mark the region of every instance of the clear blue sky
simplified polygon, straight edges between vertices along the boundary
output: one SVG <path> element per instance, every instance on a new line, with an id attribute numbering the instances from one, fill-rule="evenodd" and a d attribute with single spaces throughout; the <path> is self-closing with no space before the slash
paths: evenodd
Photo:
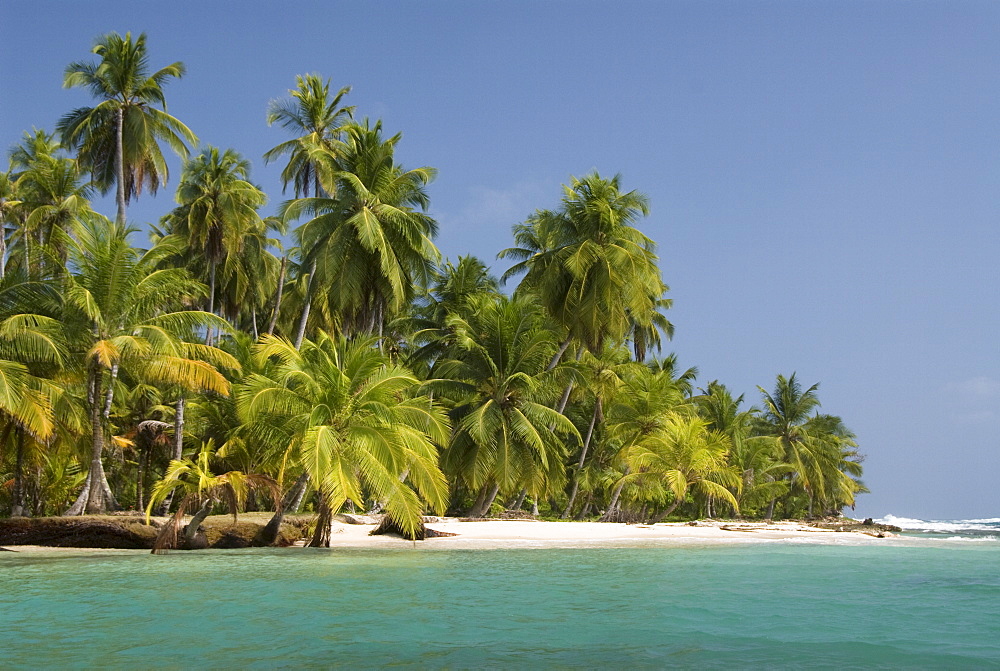
<path id="1" fill-rule="evenodd" d="M 824 411 L 841 415 L 858 434 L 871 493 L 861 498 L 858 513 L 933 518 L 1000 516 L 1000 345 L 1000 232 L 1000 4 L 985 2 L 492 2 L 379 3 L 131 2 L 48 3 L 4 0 L 0 7 L 0 142 L 7 147 L 33 126 L 52 128 L 60 114 L 89 103 L 85 91 L 61 89 L 62 72 L 68 62 L 88 58 L 94 38 L 109 31 L 147 32 L 153 67 L 182 60 L 189 74 L 166 88 L 170 110 L 208 143 L 237 149 L 254 162 L 254 177 L 272 197 L 272 209 L 281 199 L 278 165 L 263 166 L 260 156 L 287 136 L 263 123 L 267 100 L 285 95 L 298 73 L 319 72 L 339 87 L 350 83 L 359 114 L 383 119 L 387 131 L 405 133 L 398 153 L 405 166 L 431 165 L 440 170 L 431 192 L 432 213 L 441 222 L 440 249 L 451 257 L 471 252 L 489 261 L 511 242 L 510 228 L 536 208 L 556 206 L 562 182 L 596 168 L 649 195 L 653 211 L 642 227 L 658 243 L 678 334 L 670 345 L 685 366 L 699 366 L 701 385 L 718 378 L 753 402 L 778 373 L 797 372 L 805 383 L 820 381 Z M 143 197 L 128 213 L 136 224 L 155 221 L 170 207 L 179 169 L 175 160 L 171 184 L 155 198 Z"/>

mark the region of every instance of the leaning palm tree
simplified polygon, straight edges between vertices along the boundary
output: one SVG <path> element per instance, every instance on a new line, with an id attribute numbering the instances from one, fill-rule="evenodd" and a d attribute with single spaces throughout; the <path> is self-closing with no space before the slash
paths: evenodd
<path id="1" fill-rule="evenodd" d="M 425 396 L 414 395 L 419 381 L 406 369 L 392 364 L 371 339 L 359 338 L 349 341 L 320 332 L 314 341 L 306 340 L 298 347 L 284 339 L 265 335 L 255 349 L 260 364 L 269 366 L 266 373 L 249 374 L 234 392 L 243 426 L 244 439 L 276 442 L 283 435 L 289 459 L 300 465 L 319 494 L 320 517 L 312 545 L 329 546 L 331 516 L 348 501 L 361 505 L 369 499 L 383 506 L 389 518 L 411 538 L 417 534 L 425 504 L 440 512 L 446 504 L 447 484 L 438 466 L 438 447 L 448 439 L 448 422 L 442 410 Z"/>
<path id="2" fill-rule="evenodd" d="M 169 79 L 182 77 L 186 70 L 182 62 L 176 62 L 150 74 L 145 33 L 133 40 L 131 33 L 111 33 L 98 39 L 92 51 L 101 59 L 98 63 L 78 61 L 70 64 L 65 70 L 64 87 L 84 87 L 100 102 L 94 107 L 79 108 L 65 115 L 58 123 L 57 129 L 66 147 L 77 151 L 81 168 L 90 172 L 95 185 L 104 194 L 116 188 L 117 222 L 124 225 L 127 204 L 145 188 L 154 193 L 166 183 L 169 172 L 158 142 L 165 141 L 182 159 L 188 156 L 188 147 L 197 145 L 197 138 L 182 122 L 167 113 L 163 86 Z"/>
<path id="3" fill-rule="evenodd" d="M 266 164 L 282 156 L 288 156 L 288 163 L 282 172 L 283 193 L 289 184 L 293 185 L 294 195 L 309 197 L 311 189 L 314 196 L 321 197 L 323 190 L 314 159 L 311 155 L 311 147 L 322 147 L 327 150 L 334 150 L 343 133 L 345 125 L 353 116 L 354 106 L 340 107 L 341 101 L 351 90 L 351 86 L 343 87 L 331 99 L 329 79 L 325 81 L 317 74 L 296 76 L 296 89 L 289 91 L 291 99 L 271 101 L 268 106 L 267 119 L 268 126 L 277 123 L 298 136 L 282 143 L 263 154 Z"/>
<path id="4" fill-rule="evenodd" d="M 124 368 L 132 377 L 159 385 L 173 385 L 192 390 L 203 390 L 221 394 L 228 393 L 229 383 L 217 367 L 238 368 L 237 361 L 223 351 L 193 341 L 193 334 L 198 327 L 227 328 L 225 321 L 209 313 L 184 309 L 191 301 L 202 297 L 206 289 L 183 269 L 159 267 L 163 259 L 178 252 L 177 246 L 165 240 L 146 252 L 132 247 L 127 238 L 133 230 L 96 215 L 86 220 L 70 251 L 72 273 L 67 281 L 63 319 L 72 349 L 79 357 L 78 366 L 85 371 L 87 407 L 90 420 L 91 460 L 87 481 L 76 502 L 65 514 L 99 513 L 118 505 L 106 480 L 103 459 L 107 428 L 117 379 Z"/>
<path id="5" fill-rule="evenodd" d="M 189 506 L 200 502 L 201 506 L 184 530 L 184 545 L 192 548 L 200 525 L 209 514 L 216 503 L 224 501 L 236 523 L 238 510 L 244 506 L 248 492 L 253 489 L 264 490 L 280 506 L 280 492 L 275 481 L 268 476 L 232 471 L 216 475 L 211 468 L 211 461 L 215 453 L 214 443 L 210 440 L 202 445 L 196 459 L 173 460 L 161 480 L 154 485 L 146 511 L 146 520 L 148 525 L 153 510 L 177 491 L 184 492 L 177 510 L 169 523 L 162 528 L 154 544 L 154 554 L 178 545 L 178 534 L 185 512 Z"/>

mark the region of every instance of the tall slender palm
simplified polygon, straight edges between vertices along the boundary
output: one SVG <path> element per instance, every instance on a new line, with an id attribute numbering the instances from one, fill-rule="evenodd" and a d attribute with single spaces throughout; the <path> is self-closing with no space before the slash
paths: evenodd
<path id="1" fill-rule="evenodd" d="M 447 439 L 448 424 L 444 413 L 425 396 L 413 395 L 419 381 L 406 369 L 392 364 L 371 339 L 361 338 L 349 341 L 320 332 L 315 341 L 304 341 L 300 347 L 274 336 L 264 335 L 255 352 L 261 364 L 271 363 L 265 374 L 250 374 L 236 390 L 237 405 L 249 435 L 261 435 L 270 441 L 277 434 L 285 435 L 287 450 L 304 469 L 321 496 L 321 517 L 313 545 L 329 545 L 329 516 L 349 500 L 362 505 L 368 497 L 384 505 L 387 513 L 410 537 L 416 532 L 425 503 L 440 511 L 446 503 L 447 485 L 439 468 L 437 447 Z"/>
<path id="2" fill-rule="evenodd" d="M 134 377 L 151 383 L 226 394 L 230 385 L 216 366 L 238 367 L 234 359 L 220 350 L 190 341 L 197 327 L 226 327 L 226 322 L 209 313 L 183 309 L 191 300 L 204 296 L 205 286 L 191 278 L 186 269 L 158 268 L 164 258 L 177 253 L 177 247 L 165 241 L 146 251 L 133 248 L 127 240 L 132 230 L 95 215 L 86 221 L 69 253 L 73 271 L 65 291 L 66 308 L 62 318 L 72 339 L 70 347 L 80 355 L 80 366 L 86 373 L 86 398 L 92 444 L 90 470 L 83 490 L 67 514 L 97 513 L 117 504 L 107 482 L 102 461 L 115 384 L 121 369 L 125 369 Z"/>
<path id="3" fill-rule="evenodd" d="M 540 317 L 529 301 L 485 294 L 470 298 L 467 317 L 452 315 L 447 321 L 455 336 L 451 356 L 438 367 L 439 375 L 450 382 L 441 388 L 455 402 L 452 414 L 455 432 L 444 459 L 444 467 L 478 497 L 470 515 L 482 516 L 498 494 L 511 494 L 525 488 L 536 497 L 563 483 L 565 438 L 580 439 L 577 430 L 567 418 L 546 405 L 553 391 L 547 381 L 553 376 L 546 369 L 556 345 L 553 334 L 542 326 Z"/>
<path id="4" fill-rule="evenodd" d="M 182 159 L 188 156 L 188 147 L 197 145 L 197 138 L 182 122 L 167 113 L 163 86 L 169 79 L 182 77 L 186 70 L 182 62 L 176 62 L 150 74 L 145 33 L 133 40 L 131 33 L 110 33 L 97 40 L 92 52 L 100 58 L 99 62 L 74 62 L 66 67 L 63 87 L 84 87 L 100 102 L 94 107 L 77 108 L 63 117 L 56 126 L 64 144 L 72 150 L 77 150 L 81 168 L 90 172 L 94 183 L 103 194 L 116 188 L 117 222 L 124 225 L 127 204 L 145 188 L 155 194 L 159 187 L 166 184 L 169 172 L 158 142 L 165 141 Z"/>
<path id="5" fill-rule="evenodd" d="M 249 181 L 250 164 L 231 148 L 221 152 L 217 147 L 209 146 L 185 164 L 177 194 L 178 207 L 165 217 L 166 230 L 185 239 L 194 260 L 206 262 L 209 289 L 208 312 L 216 313 L 217 283 L 217 269 L 231 257 L 238 257 L 248 236 L 262 232 L 265 226 L 257 210 L 266 203 L 266 195 L 256 186 Z"/>
<path id="6" fill-rule="evenodd" d="M 287 154 L 288 163 L 282 172 L 283 191 L 292 183 L 295 197 L 313 195 L 321 197 L 323 189 L 311 150 L 318 146 L 333 151 L 337 142 L 341 139 L 346 123 L 352 118 L 355 107 L 340 107 L 341 101 L 351 90 L 350 86 L 343 87 L 331 98 L 329 80 L 323 81 L 318 74 L 296 76 L 296 89 L 289 91 L 292 99 L 276 100 L 269 102 L 267 114 L 267 125 L 278 124 L 299 136 L 294 139 L 281 143 L 264 154 L 265 164 Z"/>
<path id="7" fill-rule="evenodd" d="M 788 478 L 791 486 L 800 486 L 808 494 L 810 507 L 817 493 L 822 492 L 824 487 L 824 473 L 821 465 L 827 448 L 843 440 L 850 440 L 853 446 L 852 436 L 837 422 L 832 424 L 825 416 L 814 414 L 820 403 L 817 392 L 819 384 L 814 384 L 804 391 L 794 372 L 789 378 L 778 374 L 773 393 L 759 387 L 763 409 L 757 423 L 756 430 L 758 434 L 772 437 L 776 444 L 777 453 L 790 467 Z M 767 517 L 773 516 L 775 500 L 771 500 Z"/>
<path id="8" fill-rule="evenodd" d="M 346 139 L 340 156 L 320 146 L 313 146 L 310 151 L 325 191 L 337 197 L 295 199 L 282 206 L 282 217 L 292 221 L 306 215 L 313 215 L 296 230 L 304 268 L 308 268 L 304 307 L 295 342 L 303 338 L 316 287 L 322 286 L 330 313 L 337 317 L 340 329 L 346 333 L 381 333 L 384 323 L 408 306 L 419 285 L 426 285 L 441 254 L 431 241 L 437 231 L 437 223 L 424 212 L 429 203 L 425 187 L 437 172 L 429 167 L 406 170 L 394 162 L 395 148 L 402 135 L 397 134 L 387 139 L 382 137 L 381 121 L 371 125 L 366 121 L 362 124 L 352 124 L 346 128 Z"/>

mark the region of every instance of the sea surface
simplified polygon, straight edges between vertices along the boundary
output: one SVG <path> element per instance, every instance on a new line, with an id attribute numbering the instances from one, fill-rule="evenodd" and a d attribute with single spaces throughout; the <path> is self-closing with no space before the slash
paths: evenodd
<path id="1" fill-rule="evenodd" d="M 1000 658 L 1000 520 L 950 521 L 952 529 L 917 529 L 901 538 L 868 542 L 811 540 L 701 544 L 645 544 L 627 548 L 575 547 L 490 550 L 443 550 L 401 542 L 399 549 L 267 549 L 185 552 L 154 556 L 138 552 L 0 553 L 0 661 L 3 668 L 363 668 L 382 667 L 423 668 L 998 668 Z"/>

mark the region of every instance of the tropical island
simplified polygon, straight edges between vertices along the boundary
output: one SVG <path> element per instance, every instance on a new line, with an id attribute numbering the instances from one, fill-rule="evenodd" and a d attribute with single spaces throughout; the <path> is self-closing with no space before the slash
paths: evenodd
<path id="1" fill-rule="evenodd" d="M 799 520 L 836 516 L 864 490 L 859 445 L 841 417 L 820 412 L 818 384 L 806 385 L 793 373 L 763 383 L 755 406 L 717 380 L 703 383 L 662 348 L 675 329 L 655 243 L 639 229 L 649 201 L 616 175 L 572 176 L 553 202 L 513 226 L 513 244 L 496 255 L 507 267 L 498 278 L 481 258 L 443 259 L 434 244 L 438 225 L 428 213 L 433 167 L 403 168 L 394 158 L 401 139 L 348 104 L 350 86 L 336 90 L 321 75 L 304 75 L 266 110 L 267 125 L 283 127 L 286 138 L 263 156 L 264 162 L 280 162 L 287 195 L 272 217 L 260 213 L 270 199 L 251 179 L 249 160 L 234 149 L 211 146 L 166 110 L 166 87 L 186 73 L 180 61 L 155 70 L 148 64 L 145 35 L 111 33 L 97 39 L 91 59 L 68 64 L 63 84 L 91 92 L 94 105 L 65 112 L 52 130 L 32 129 L 13 147 L 0 182 L 0 510 L 0 546 L 33 528 L 72 528 L 76 517 L 96 528 L 127 528 L 157 548 L 291 544 L 330 547 L 334 527 L 357 515 L 369 515 L 383 531 L 422 539 L 427 515 L 481 520 L 501 517 L 633 524 L 637 528 L 698 519 Z M 165 148 L 184 160 L 173 201 L 157 222 L 137 229 L 128 222 L 128 204 L 169 186 Z M 95 210 L 90 200 L 97 194 L 116 194 L 114 219 Z M 750 521 L 733 533 L 769 531 Z"/>

